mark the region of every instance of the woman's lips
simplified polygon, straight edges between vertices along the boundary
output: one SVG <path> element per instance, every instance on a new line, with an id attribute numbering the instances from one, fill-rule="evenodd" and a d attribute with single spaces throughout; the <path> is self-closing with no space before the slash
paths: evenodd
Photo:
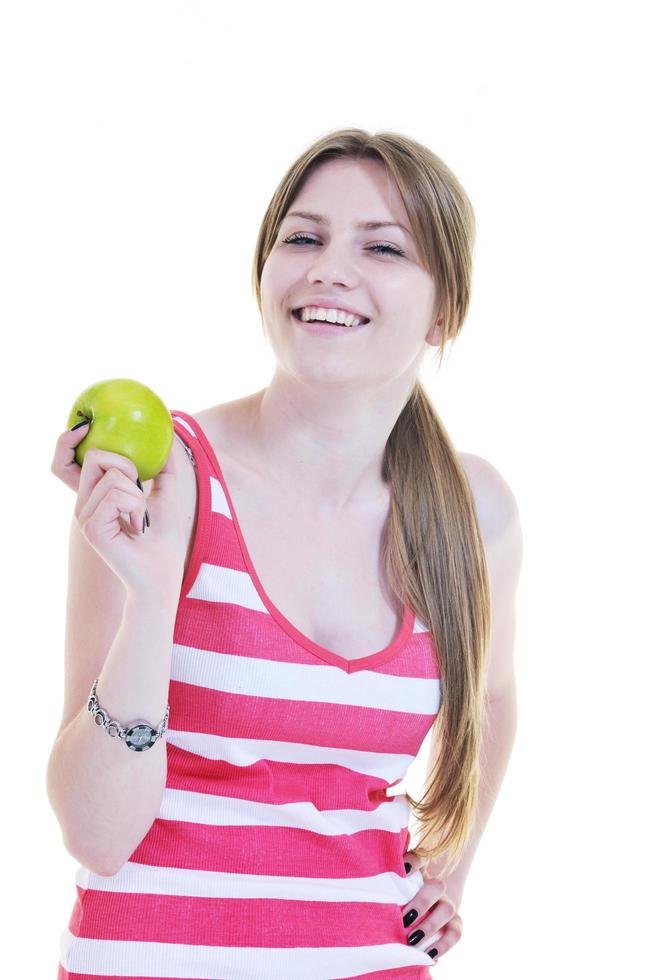
<path id="1" fill-rule="evenodd" d="M 339 324 L 321 320 L 309 321 L 305 321 L 298 315 L 296 310 L 292 310 L 291 314 L 301 328 L 312 334 L 320 336 L 334 336 L 357 332 L 363 329 L 369 324 L 369 320 L 358 325 L 354 325 L 350 327 Z"/>

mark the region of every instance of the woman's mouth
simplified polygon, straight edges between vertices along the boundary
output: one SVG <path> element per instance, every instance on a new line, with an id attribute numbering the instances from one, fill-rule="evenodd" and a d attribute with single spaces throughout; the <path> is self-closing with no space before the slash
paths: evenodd
<path id="1" fill-rule="evenodd" d="M 359 331 L 365 327 L 370 321 L 367 319 L 359 320 L 355 319 L 351 325 L 337 322 L 318 316 L 314 316 L 310 319 L 303 319 L 298 308 L 290 311 L 292 315 L 302 328 L 312 334 L 322 336 L 336 336 Z"/>

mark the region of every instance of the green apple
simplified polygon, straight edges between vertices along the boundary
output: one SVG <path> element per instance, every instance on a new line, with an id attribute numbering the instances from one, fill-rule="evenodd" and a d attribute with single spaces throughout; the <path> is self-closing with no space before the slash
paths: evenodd
<path id="1" fill-rule="evenodd" d="M 89 386 L 76 398 L 68 418 L 67 429 L 86 418 L 90 420 L 87 436 L 76 446 L 75 460 L 81 467 L 86 451 L 91 447 L 113 452 L 129 458 L 136 466 L 141 482 L 154 478 L 164 467 L 173 442 L 174 428 L 170 412 L 154 391 L 137 381 L 126 378 L 115 378 L 101 381 Z"/>

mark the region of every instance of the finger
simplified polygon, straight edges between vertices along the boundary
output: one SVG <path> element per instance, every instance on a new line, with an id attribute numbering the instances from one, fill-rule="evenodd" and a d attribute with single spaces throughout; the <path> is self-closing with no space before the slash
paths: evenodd
<path id="1" fill-rule="evenodd" d="M 102 475 L 85 500 L 82 491 L 78 494 L 75 515 L 80 523 L 86 522 L 97 509 L 101 501 L 110 494 L 112 490 L 119 491 L 126 496 L 122 498 L 129 506 L 121 508 L 121 513 L 127 515 L 131 524 L 130 513 L 135 510 L 143 515 L 146 501 L 143 493 L 129 477 L 116 467 L 112 466 Z"/>
<path id="2" fill-rule="evenodd" d="M 406 905 L 401 908 L 403 916 L 413 908 L 419 913 L 414 919 L 424 915 L 434 906 L 439 905 L 444 915 L 443 921 L 455 914 L 457 909 L 444 893 L 443 883 L 438 879 L 426 880 L 422 878 L 423 883 Z"/>
<path id="3" fill-rule="evenodd" d="M 449 949 L 461 938 L 461 924 L 452 920 L 439 926 L 432 921 L 432 917 L 428 916 L 419 926 L 411 930 L 407 938 L 407 944 L 428 953 L 435 947 L 438 951 L 439 956 Z"/>
<path id="4" fill-rule="evenodd" d="M 77 493 L 79 485 L 81 469 L 75 458 L 75 450 L 77 446 L 87 435 L 89 431 L 89 423 L 85 423 L 78 428 L 64 431 L 58 438 L 51 466 L 51 472 Z"/>
<path id="5" fill-rule="evenodd" d="M 419 929 L 422 930 L 423 938 L 428 935 L 434 933 L 438 930 L 443 928 L 452 919 L 452 912 L 442 907 L 438 905 L 423 910 L 417 915 L 403 918 L 408 924 L 405 928 L 407 932 L 407 940 Z M 421 943 L 422 939 L 415 941 Z"/>
<path id="6" fill-rule="evenodd" d="M 78 518 L 99 481 L 112 469 L 120 471 L 134 487 L 137 492 L 141 494 L 136 485 L 138 474 L 137 467 L 129 458 L 113 452 L 93 447 L 87 450 L 81 469 L 79 478 L 78 497 L 75 513 Z M 106 483 L 101 492 L 106 493 L 107 489 Z"/>
<path id="7" fill-rule="evenodd" d="M 414 851 L 408 850 L 404 855 L 404 862 L 411 864 L 411 871 L 415 871 L 417 869 L 424 869 L 431 863 L 427 857 L 421 856 Z"/>
<path id="8" fill-rule="evenodd" d="M 89 540 L 93 542 L 95 533 L 106 531 L 107 527 L 117 522 L 120 528 L 120 518 L 123 514 L 127 515 L 127 525 L 136 532 L 141 530 L 145 507 L 143 496 L 136 487 L 127 489 L 121 486 L 114 485 L 107 488 L 107 483 L 101 480 L 92 493 L 86 504 L 78 516 L 78 520 Z"/>
<path id="9" fill-rule="evenodd" d="M 454 915 L 451 910 L 438 904 L 434 906 L 421 910 L 415 907 L 418 915 L 406 913 L 403 917 L 403 922 L 407 937 L 407 942 L 422 944 L 424 938 L 445 927 Z M 417 931 L 422 931 L 422 936 L 415 937 Z"/>
<path id="10" fill-rule="evenodd" d="M 173 444 L 171 442 L 171 447 L 168 454 L 166 461 L 163 468 L 162 468 L 161 472 L 169 472 L 176 473 L 176 466 L 172 449 Z"/>
<path id="11" fill-rule="evenodd" d="M 176 489 L 177 469 L 171 445 L 165 464 L 152 480 L 150 493 L 161 498 L 164 502 L 173 501 L 176 495 Z"/>
<path id="12" fill-rule="evenodd" d="M 424 941 L 419 944 L 420 948 L 425 950 L 435 960 L 440 960 L 444 954 L 450 950 L 461 939 L 462 933 L 462 926 L 460 917 L 456 916 L 440 929 L 431 934 L 426 929 L 426 936 Z M 436 953 L 432 952 L 437 949 Z"/>
<path id="13" fill-rule="evenodd" d="M 421 864 L 421 858 L 413 851 L 409 850 L 404 853 L 403 858 L 406 872 L 409 874 L 416 870 Z M 405 866 L 409 865 L 409 867 Z"/>

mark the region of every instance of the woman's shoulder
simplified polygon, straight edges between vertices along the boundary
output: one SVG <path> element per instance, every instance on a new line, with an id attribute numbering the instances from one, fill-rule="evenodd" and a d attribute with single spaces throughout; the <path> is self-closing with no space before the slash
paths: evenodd
<path id="1" fill-rule="evenodd" d="M 188 441 L 176 430 L 171 451 L 175 462 L 177 497 L 185 539 L 185 553 L 184 578 L 187 573 L 193 549 L 199 514 L 198 474 L 197 465 L 188 453 L 187 449 Z M 210 443 L 215 446 L 221 444 L 221 435 L 216 429 L 219 419 L 216 410 L 223 407 L 219 405 L 199 411 L 183 411 L 190 421 L 195 420 Z M 150 490 L 144 486 L 144 492 L 148 495 Z"/>
<path id="2" fill-rule="evenodd" d="M 459 452 L 459 458 L 465 470 L 473 496 L 482 537 L 487 545 L 506 540 L 510 537 L 520 536 L 520 517 L 516 496 L 503 474 L 488 460 L 475 454 Z"/>
<path id="3" fill-rule="evenodd" d="M 488 568 L 491 603 L 491 633 L 486 681 L 487 698 L 495 703 L 508 698 L 511 704 L 515 704 L 514 636 L 516 595 L 522 562 L 523 546 L 521 526 L 516 498 L 506 479 L 494 465 L 482 457 L 461 452 L 460 457 L 467 474 L 473 495 Z"/>

